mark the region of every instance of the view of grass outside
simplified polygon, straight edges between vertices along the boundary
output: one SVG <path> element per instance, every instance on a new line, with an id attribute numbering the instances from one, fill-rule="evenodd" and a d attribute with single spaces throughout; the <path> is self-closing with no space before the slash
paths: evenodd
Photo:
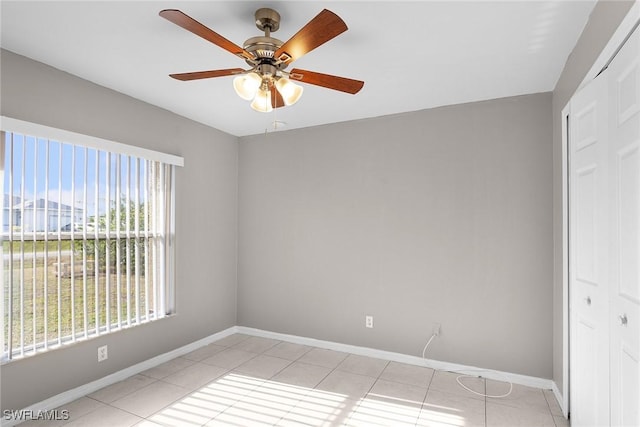
<path id="1" fill-rule="evenodd" d="M 33 242 L 13 242 L 15 254 L 25 251 L 24 261 L 14 258 L 12 263 L 9 257 L 11 242 L 3 242 L 4 259 L 3 264 L 5 295 L 13 294 L 12 309 L 13 317 L 11 337 L 13 347 L 18 348 L 22 341 L 27 352 L 34 343 L 42 343 L 45 339 L 45 325 L 47 341 L 68 337 L 74 332 L 83 335 L 86 327 L 88 333 L 107 324 L 107 311 L 112 324 L 118 321 L 118 300 L 121 319 L 136 318 L 136 313 L 143 317 L 154 310 L 153 291 L 147 281 L 143 256 L 147 242 L 144 238 L 119 239 L 121 251 L 119 275 L 116 263 L 116 241 L 92 240 L 74 242 L 74 251 L 69 240 L 61 242 L 61 256 L 58 264 L 58 242 L 48 242 L 48 255 L 45 266 L 44 242 L 36 242 L 36 257 L 33 256 Z M 112 253 L 108 269 L 105 261 L 107 246 Z M 86 259 L 87 270 L 83 272 L 83 246 Z M 136 277 L 136 244 L 138 248 L 138 274 Z M 96 276 L 95 259 L 96 247 L 98 256 L 98 271 Z M 5 320 L 8 316 L 9 304 L 5 300 Z M 4 321 L 6 339 L 8 339 L 8 322 Z M 127 245 L 130 253 L 127 272 Z M 136 279 L 138 283 L 138 293 L 136 296 Z M 24 309 L 20 310 L 22 300 Z M 13 292 L 8 292 L 13 285 Z M 22 293 L 19 287 L 22 282 Z"/>

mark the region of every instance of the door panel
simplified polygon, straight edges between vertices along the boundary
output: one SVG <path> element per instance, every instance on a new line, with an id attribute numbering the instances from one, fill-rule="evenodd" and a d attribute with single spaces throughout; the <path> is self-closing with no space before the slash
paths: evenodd
<path id="1" fill-rule="evenodd" d="M 617 401 L 613 401 L 613 412 L 612 416 L 615 420 L 613 425 L 628 426 L 638 426 L 638 407 L 640 404 L 640 397 L 638 385 L 638 378 L 640 378 L 639 361 L 636 356 L 637 352 L 623 345 L 616 353 L 620 355 L 620 360 L 615 362 L 620 364 L 620 370 L 623 374 L 618 378 L 620 382 L 619 387 L 619 391 L 622 398 L 619 406 Z"/>
<path id="2" fill-rule="evenodd" d="M 638 166 L 640 162 L 640 144 L 634 143 L 618 152 L 618 161 L 616 167 L 619 176 L 618 183 L 620 196 L 617 201 L 616 211 L 619 215 L 619 258 L 619 295 L 627 298 L 636 303 L 640 303 L 640 286 L 639 265 L 640 253 L 638 246 L 638 223 L 640 216 L 640 175 Z"/>
<path id="3" fill-rule="evenodd" d="M 597 363 L 596 353 L 592 351 L 598 344 L 598 336 L 600 333 L 594 324 L 590 323 L 588 319 L 583 318 L 579 315 L 575 316 L 576 324 L 574 330 L 575 345 L 572 350 L 580 355 L 581 362 L 572 371 L 572 404 L 571 411 L 572 425 L 590 425 L 589 420 L 598 419 L 597 406 L 592 404 L 599 398 L 597 390 L 596 377 L 590 372 Z"/>
<path id="4" fill-rule="evenodd" d="M 569 160 L 570 164 L 569 195 L 570 228 L 569 232 L 570 330 L 570 402 L 571 424 L 575 427 L 608 425 L 609 421 L 609 318 L 608 263 L 608 156 L 608 117 L 607 80 L 602 75 L 575 95 L 571 105 Z"/>
<path id="5" fill-rule="evenodd" d="M 609 107 L 611 112 L 609 126 L 611 138 L 610 151 L 610 184 L 609 193 L 611 240 L 611 272 L 610 276 L 611 298 L 610 323 L 611 335 L 611 424 L 618 426 L 640 426 L 639 408 L 640 404 L 640 175 L 640 32 L 637 28 L 611 63 L 608 70 L 610 101 Z"/>
<path id="6" fill-rule="evenodd" d="M 598 141 L 596 109 L 596 102 L 591 102 L 581 111 L 576 113 L 573 117 L 577 122 L 574 128 L 576 132 L 575 138 L 576 144 L 576 151 L 579 151 Z"/>
<path id="7" fill-rule="evenodd" d="M 593 164 L 576 171 L 576 176 L 574 188 L 576 193 L 576 205 L 575 209 L 576 231 L 576 280 L 585 284 L 598 285 L 596 260 L 598 255 L 597 240 L 596 232 L 599 226 L 597 223 L 597 205 L 596 201 L 598 176 L 597 172 L 598 166 Z"/>

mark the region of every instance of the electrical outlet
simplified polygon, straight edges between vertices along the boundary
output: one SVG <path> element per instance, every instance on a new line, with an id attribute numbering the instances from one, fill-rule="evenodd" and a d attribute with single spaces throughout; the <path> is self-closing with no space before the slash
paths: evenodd
<path id="1" fill-rule="evenodd" d="M 367 315 L 366 317 L 365 315 L 365 324 L 366 328 L 373 328 L 373 316 L 371 316 Z"/>
<path id="2" fill-rule="evenodd" d="M 433 325 L 432 335 L 439 336 L 441 332 L 441 323 L 437 322 Z"/>
<path id="3" fill-rule="evenodd" d="M 107 345 L 103 345 L 105 346 L 98 347 L 98 362 L 101 362 L 108 359 L 108 349 Z"/>

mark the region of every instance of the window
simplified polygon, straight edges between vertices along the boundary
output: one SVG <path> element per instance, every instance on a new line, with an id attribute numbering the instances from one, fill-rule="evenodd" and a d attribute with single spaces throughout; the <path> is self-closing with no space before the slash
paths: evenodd
<path id="1" fill-rule="evenodd" d="M 0 315 L 2 322 L 0 345 L 3 361 L 19 358 L 66 344 L 163 318 L 174 311 L 173 249 L 174 229 L 174 167 L 182 165 L 182 158 L 3 117 L 0 153 L 0 180 L 3 189 L 1 247 L 2 261 Z"/>

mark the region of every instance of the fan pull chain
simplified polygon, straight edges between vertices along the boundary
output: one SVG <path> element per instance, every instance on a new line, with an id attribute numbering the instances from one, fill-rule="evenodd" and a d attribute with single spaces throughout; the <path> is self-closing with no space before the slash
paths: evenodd
<path id="1" fill-rule="evenodd" d="M 273 122 L 273 127 L 274 131 L 277 131 L 277 111 L 278 107 L 277 100 L 277 96 L 276 99 L 276 108 L 273 109 L 273 115 L 274 113 Z M 274 84 L 274 90 L 278 91 L 277 90 L 277 89 Z"/>
<path id="2" fill-rule="evenodd" d="M 265 98 L 265 111 L 267 108 L 267 102 L 270 102 L 271 98 L 271 94 L 270 89 L 269 90 L 269 94 L 270 96 L 266 97 Z M 269 127 L 268 125 L 268 121 L 267 120 L 267 124 L 265 127 L 264 135 L 266 140 Z"/>

